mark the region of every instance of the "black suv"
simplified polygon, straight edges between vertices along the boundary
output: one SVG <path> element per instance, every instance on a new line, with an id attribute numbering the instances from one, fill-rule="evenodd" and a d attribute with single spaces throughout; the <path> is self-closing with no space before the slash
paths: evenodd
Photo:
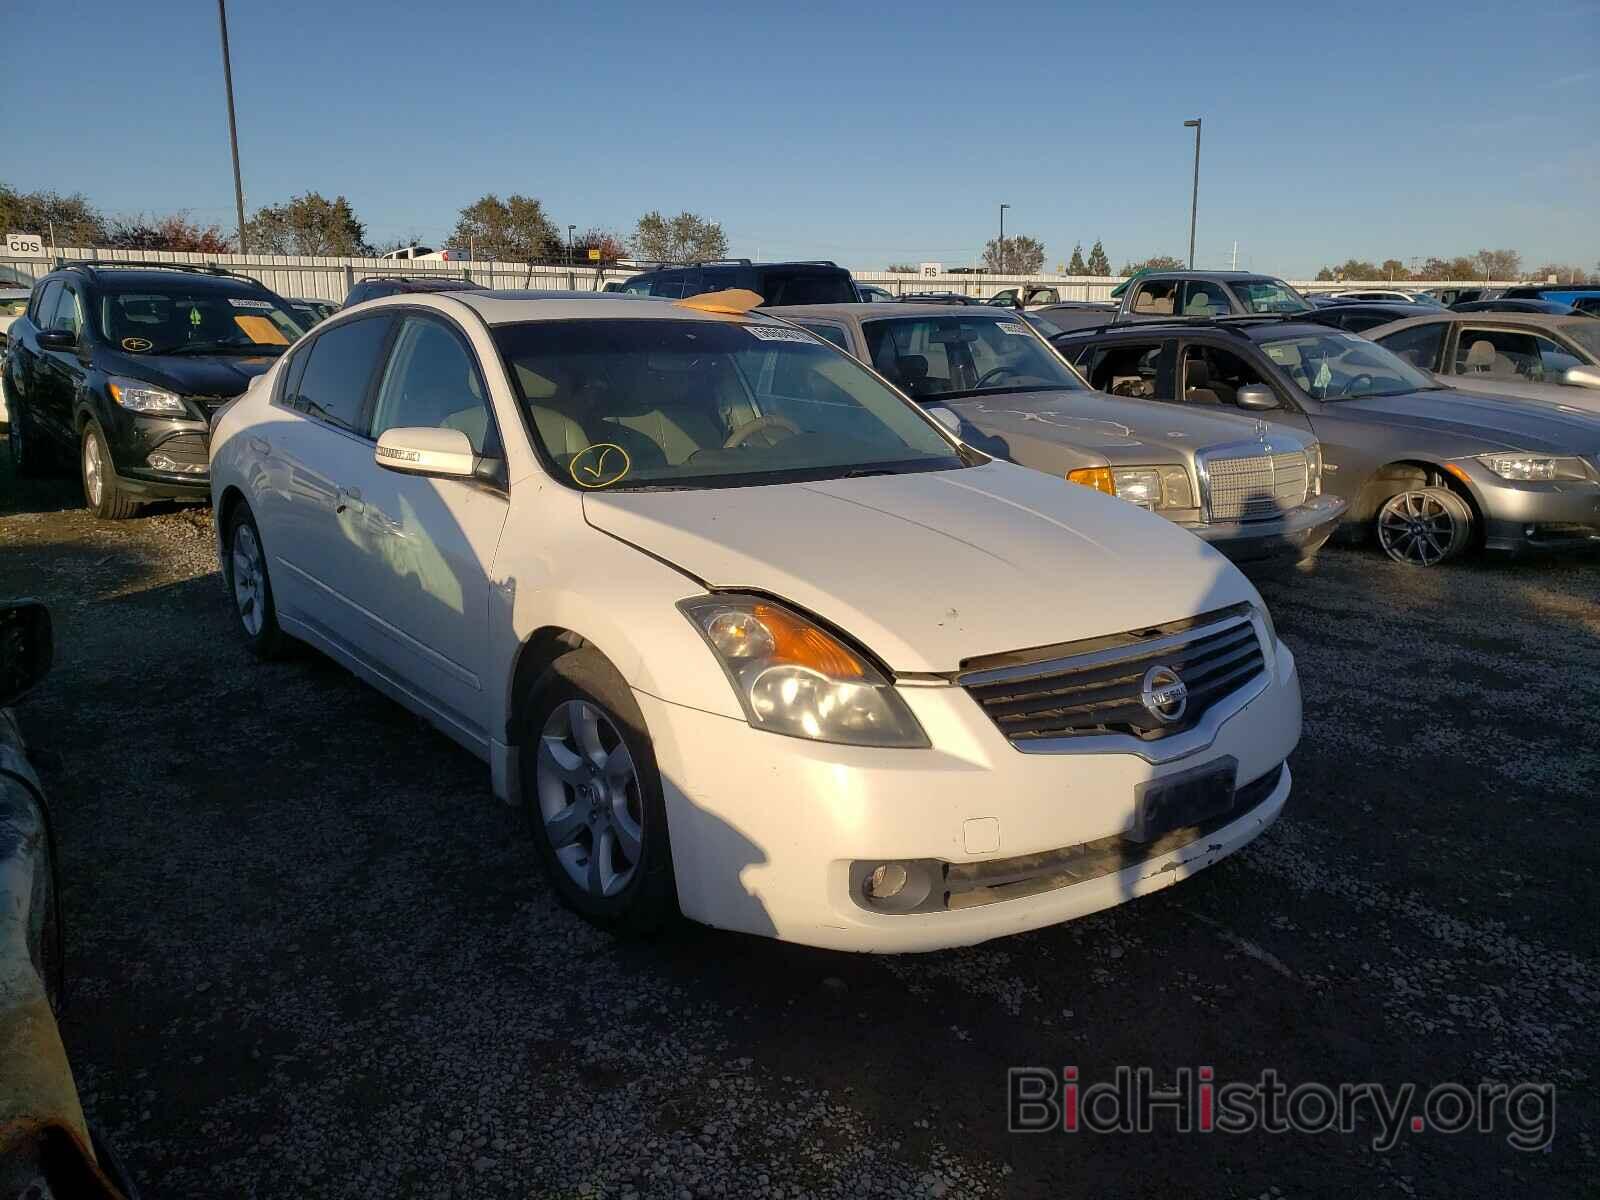
<path id="1" fill-rule="evenodd" d="M 437 274 L 411 275 L 392 274 L 364 278 L 353 285 L 341 305 L 342 309 L 367 300 L 399 294 L 431 293 L 468 290 L 487 290 L 481 285 L 464 278 Z"/>
<path id="2" fill-rule="evenodd" d="M 75 458 L 81 467 L 87 504 L 99 518 L 132 517 L 142 502 L 161 499 L 209 500 L 209 422 L 213 413 L 248 387 L 304 331 L 300 320 L 286 302 L 255 279 L 219 268 L 152 262 L 79 262 L 64 265 L 35 283 L 26 313 L 13 322 L 1 381 L 8 404 L 10 451 L 18 473 L 35 473 L 56 460 Z"/>
<path id="3" fill-rule="evenodd" d="M 622 293 L 677 298 L 730 289 L 746 289 L 762 296 L 765 304 L 774 306 L 831 303 L 856 303 L 861 299 L 850 273 L 830 260 L 772 263 L 754 263 L 746 258 L 703 262 L 656 269 L 633 277 L 622 283 Z"/>

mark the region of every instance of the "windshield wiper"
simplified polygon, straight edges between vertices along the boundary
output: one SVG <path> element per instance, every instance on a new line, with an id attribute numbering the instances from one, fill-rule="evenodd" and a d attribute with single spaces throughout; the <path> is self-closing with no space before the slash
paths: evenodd
<path id="1" fill-rule="evenodd" d="M 218 339 L 187 343 L 159 352 L 168 355 L 182 355 L 200 353 L 239 353 L 253 355 L 265 355 L 274 351 L 281 353 L 285 347 L 226 341 Z"/>

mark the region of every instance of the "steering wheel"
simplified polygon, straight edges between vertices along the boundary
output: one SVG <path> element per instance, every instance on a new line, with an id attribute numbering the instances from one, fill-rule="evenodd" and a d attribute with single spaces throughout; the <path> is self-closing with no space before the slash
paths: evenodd
<path id="1" fill-rule="evenodd" d="M 993 377 L 1007 375 L 1020 378 L 1022 373 L 1012 367 L 1005 365 L 999 365 L 986 372 L 974 383 L 974 388 L 982 388 Z"/>
<path id="2" fill-rule="evenodd" d="M 776 415 L 767 415 L 752 419 L 733 430 L 723 444 L 723 449 L 733 449 L 743 446 L 758 434 L 766 434 L 762 444 L 771 446 L 787 437 L 797 436 L 803 432 L 799 426 L 787 418 Z"/>
<path id="3" fill-rule="evenodd" d="M 1339 396 L 1347 396 L 1351 394 L 1352 390 L 1359 383 L 1365 379 L 1368 390 L 1375 385 L 1374 377 L 1369 373 L 1363 373 L 1352 377 L 1345 381 L 1339 391 Z"/>

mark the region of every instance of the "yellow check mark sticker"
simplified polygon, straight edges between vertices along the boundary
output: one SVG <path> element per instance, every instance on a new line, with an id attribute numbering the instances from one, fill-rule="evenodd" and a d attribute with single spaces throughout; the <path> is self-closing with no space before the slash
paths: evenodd
<path id="1" fill-rule="evenodd" d="M 610 443 L 598 443 L 590 445 L 573 457 L 569 464 L 569 473 L 575 483 L 584 488 L 603 488 L 618 482 L 627 475 L 631 468 L 631 461 L 626 451 L 620 446 Z"/>

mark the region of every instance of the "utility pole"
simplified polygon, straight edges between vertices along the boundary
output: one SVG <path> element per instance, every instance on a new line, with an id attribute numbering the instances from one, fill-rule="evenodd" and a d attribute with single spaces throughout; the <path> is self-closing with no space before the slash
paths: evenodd
<path id="1" fill-rule="evenodd" d="M 241 254 L 247 253 L 243 192 L 239 156 L 233 88 L 231 76 L 231 64 L 225 8 L 225 0 L 218 0 L 222 56 L 224 70 L 234 182 L 235 186 L 239 249 Z"/>
<path id="2" fill-rule="evenodd" d="M 999 206 L 999 239 L 997 243 L 997 264 L 1003 274 L 1006 264 L 1006 257 L 1004 231 L 1004 213 L 1011 205 L 1002 202 Z"/>
<path id="3" fill-rule="evenodd" d="M 1192 127 L 1195 131 L 1195 143 L 1191 213 L 1191 226 L 1188 267 L 1194 269 L 1195 251 L 1195 240 L 1197 213 L 1198 181 L 1200 154 L 1202 117 L 1184 121 L 1184 127 Z"/>
<path id="4" fill-rule="evenodd" d="M 569 224 L 568 228 L 567 251 L 567 264 L 570 268 L 573 264 L 573 252 L 575 225 Z"/>

